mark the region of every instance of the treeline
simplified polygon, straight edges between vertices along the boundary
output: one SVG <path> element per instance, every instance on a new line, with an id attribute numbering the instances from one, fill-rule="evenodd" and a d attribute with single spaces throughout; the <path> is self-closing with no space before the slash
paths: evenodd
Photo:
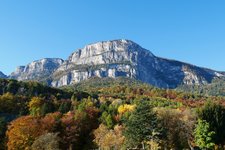
<path id="1" fill-rule="evenodd" d="M 36 150 L 43 149 L 93 149 L 97 148 L 108 149 L 130 149 L 134 148 L 139 149 L 185 149 L 197 147 L 204 149 L 216 149 L 216 147 L 222 149 L 225 139 L 224 126 L 225 128 L 225 108 L 221 105 L 209 102 L 205 104 L 200 108 L 196 110 L 188 108 L 184 109 L 179 108 L 157 107 L 153 106 L 149 101 L 143 100 L 128 104 L 112 103 L 106 102 L 99 105 L 98 101 L 89 97 L 86 99 L 82 99 L 82 101 L 72 100 L 71 104 L 53 113 L 49 113 L 43 114 L 41 109 L 43 105 L 41 98 L 33 98 L 28 105 L 30 115 L 20 117 L 12 121 L 7 127 L 1 128 L 7 132 L 6 133 L 6 140 L 1 144 L 9 149 L 32 149 Z M 1 127 L 5 126 L 5 123 L 1 121 Z"/>
<path id="2" fill-rule="evenodd" d="M 0 79 L 0 95 L 2 95 L 6 93 L 11 93 L 14 95 L 21 95 L 30 97 L 35 96 L 45 96 L 45 97 L 54 95 L 56 97 L 60 99 L 61 98 L 69 98 L 71 95 L 71 93 L 55 88 L 49 87 L 40 83 L 34 81 L 30 81 L 24 82 L 11 79 Z"/>
<path id="3" fill-rule="evenodd" d="M 217 78 L 219 79 L 214 79 L 212 82 L 212 83 L 205 85 L 182 85 L 177 88 L 177 90 L 193 93 L 198 94 L 204 95 L 219 96 L 225 96 L 225 78 Z"/>
<path id="4" fill-rule="evenodd" d="M 137 82 L 121 81 L 114 82 L 114 80 L 105 82 L 105 81 L 97 83 L 93 81 L 94 87 L 90 83 L 92 82 L 79 84 L 79 87 L 68 87 L 60 90 L 50 88 L 40 84 L 46 91 L 32 92 L 24 93 L 8 91 L 0 94 L 0 149 L 7 149 L 11 150 L 18 149 L 37 150 L 46 149 L 50 150 L 83 149 L 150 149 L 154 150 L 161 149 L 188 149 L 192 148 L 207 149 L 223 149 L 225 142 L 225 117 L 224 98 L 199 95 L 155 88 L 151 86 Z M 28 83 L 32 86 L 33 82 Z M 50 90 L 53 90 L 52 94 Z"/>

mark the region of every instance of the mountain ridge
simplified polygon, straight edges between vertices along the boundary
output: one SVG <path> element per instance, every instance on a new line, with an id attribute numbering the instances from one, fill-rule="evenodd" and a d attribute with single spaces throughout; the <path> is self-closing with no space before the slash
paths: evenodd
<path id="1" fill-rule="evenodd" d="M 7 75 L 6 75 L 2 72 L 0 70 L 0 78 L 7 78 Z"/>
<path id="2" fill-rule="evenodd" d="M 8 77 L 19 80 L 32 80 L 43 81 L 54 87 L 57 87 L 74 84 L 92 77 L 101 77 L 99 78 L 110 77 L 114 78 L 121 77 L 127 77 L 140 80 L 158 87 L 165 88 L 175 88 L 181 84 L 192 85 L 198 85 L 211 83 L 214 78 L 219 78 L 225 76 L 224 72 L 212 70 L 212 69 L 200 67 L 188 63 L 156 56 L 150 51 L 142 47 L 136 43 L 130 40 L 121 40 L 103 41 L 87 45 L 83 48 L 77 49 L 65 60 L 57 58 L 51 58 L 38 60 L 30 63 L 26 66 L 17 68 L 17 70 Z"/>

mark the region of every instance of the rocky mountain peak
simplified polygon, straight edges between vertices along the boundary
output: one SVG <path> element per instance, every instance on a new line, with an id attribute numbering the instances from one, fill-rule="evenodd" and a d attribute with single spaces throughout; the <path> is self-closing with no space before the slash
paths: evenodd
<path id="1" fill-rule="evenodd" d="M 122 40 L 117 40 L 105 41 L 99 42 L 92 44 L 90 44 L 84 47 L 85 50 L 88 50 L 96 52 L 96 51 L 99 52 L 116 51 L 129 51 L 134 50 L 138 48 L 140 48 L 140 46 L 134 42 L 130 40 L 120 39 Z"/>
<path id="2" fill-rule="evenodd" d="M 68 61 L 73 63 L 76 64 L 86 64 L 91 65 L 116 63 L 121 62 L 134 61 L 136 55 L 140 52 L 147 52 L 149 55 L 154 56 L 151 52 L 144 49 L 136 43 L 129 40 L 113 40 L 111 41 L 107 41 L 99 42 L 92 44 L 90 44 L 81 49 L 76 50 L 69 58 Z"/>
<path id="3" fill-rule="evenodd" d="M 7 77 L 4 73 L 0 71 L 0 78 L 7 78 Z"/>
<path id="4" fill-rule="evenodd" d="M 114 40 L 110 41 L 106 41 L 90 44 L 81 49 L 78 49 L 73 53 L 69 57 L 66 61 L 57 58 L 53 59 L 50 58 L 38 60 L 31 63 L 26 66 L 21 66 L 16 69 L 16 71 L 11 74 L 10 78 L 14 78 L 20 80 L 30 80 L 47 81 L 48 84 L 52 86 L 57 87 L 73 84 L 94 77 L 104 78 L 105 77 L 115 78 L 120 77 L 126 77 L 140 80 L 158 87 L 165 88 L 175 88 L 181 84 L 190 85 L 199 85 L 211 83 L 213 79 L 225 77 L 225 73 L 212 70 L 177 61 L 161 58 L 153 55 L 150 51 L 143 48 L 134 42 L 127 40 Z"/>
<path id="5" fill-rule="evenodd" d="M 38 60 L 32 62 L 25 66 L 20 66 L 16 68 L 15 72 L 11 73 L 10 78 L 14 78 L 20 80 L 31 80 L 37 78 L 41 78 L 49 75 L 55 71 L 59 66 L 63 64 L 64 60 L 59 58 L 46 58 Z"/>

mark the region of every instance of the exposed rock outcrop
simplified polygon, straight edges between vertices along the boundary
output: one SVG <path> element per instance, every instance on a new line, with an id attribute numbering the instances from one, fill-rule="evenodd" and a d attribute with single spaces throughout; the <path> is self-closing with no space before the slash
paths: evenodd
<path id="1" fill-rule="evenodd" d="M 30 63 L 26 66 L 20 66 L 16 68 L 15 72 L 11 73 L 10 78 L 13 78 L 19 80 L 40 80 L 47 79 L 59 66 L 63 64 L 64 60 L 57 58 L 45 58 L 40 60 L 34 61 Z"/>
<path id="2" fill-rule="evenodd" d="M 215 78 L 224 77 L 224 74 L 220 72 L 204 68 L 199 67 L 178 61 L 170 60 L 154 56 L 150 51 L 143 48 L 137 44 L 129 40 L 114 40 L 112 41 L 99 42 L 97 43 L 88 45 L 83 48 L 77 50 L 69 56 L 68 60 L 54 59 L 44 59 L 37 61 L 31 63 L 25 67 L 23 66 L 18 68 L 15 72 L 11 74 L 11 77 L 19 80 L 38 80 L 42 79 L 48 80 L 49 85 L 56 87 L 73 84 L 92 77 L 98 77 L 102 78 L 106 77 L 110 77 L 114 78 L 123 76 L 126 77 L 134 78 L 153 85 L 164 88 L 175 88 L 181 84 L 193 85 L 208 84 Z"/>

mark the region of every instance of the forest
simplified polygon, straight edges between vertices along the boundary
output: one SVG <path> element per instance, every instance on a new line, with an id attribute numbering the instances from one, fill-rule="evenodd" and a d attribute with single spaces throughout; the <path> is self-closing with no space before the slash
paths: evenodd
<path id="1" fill-rule="evenodd" d="M 176 90 L 164 89 L 160 89 L 144 83 L 126 78 L 112 79 L 99 79 L 95 78 L 75 85 L 60 88 L 60 89 L 49 87 L 33 81 L 23 82 L 14 80 L 0 79 L 0 150 L 87 150 L 91 149 L 112 150 L 134 149 L 151 150 L 170 149 L 179 150 L 184 149 L 221 150 L 225 148 L 225 97 L 221 96 L 212 96 L 202 93 L 188 93 Z"/>

